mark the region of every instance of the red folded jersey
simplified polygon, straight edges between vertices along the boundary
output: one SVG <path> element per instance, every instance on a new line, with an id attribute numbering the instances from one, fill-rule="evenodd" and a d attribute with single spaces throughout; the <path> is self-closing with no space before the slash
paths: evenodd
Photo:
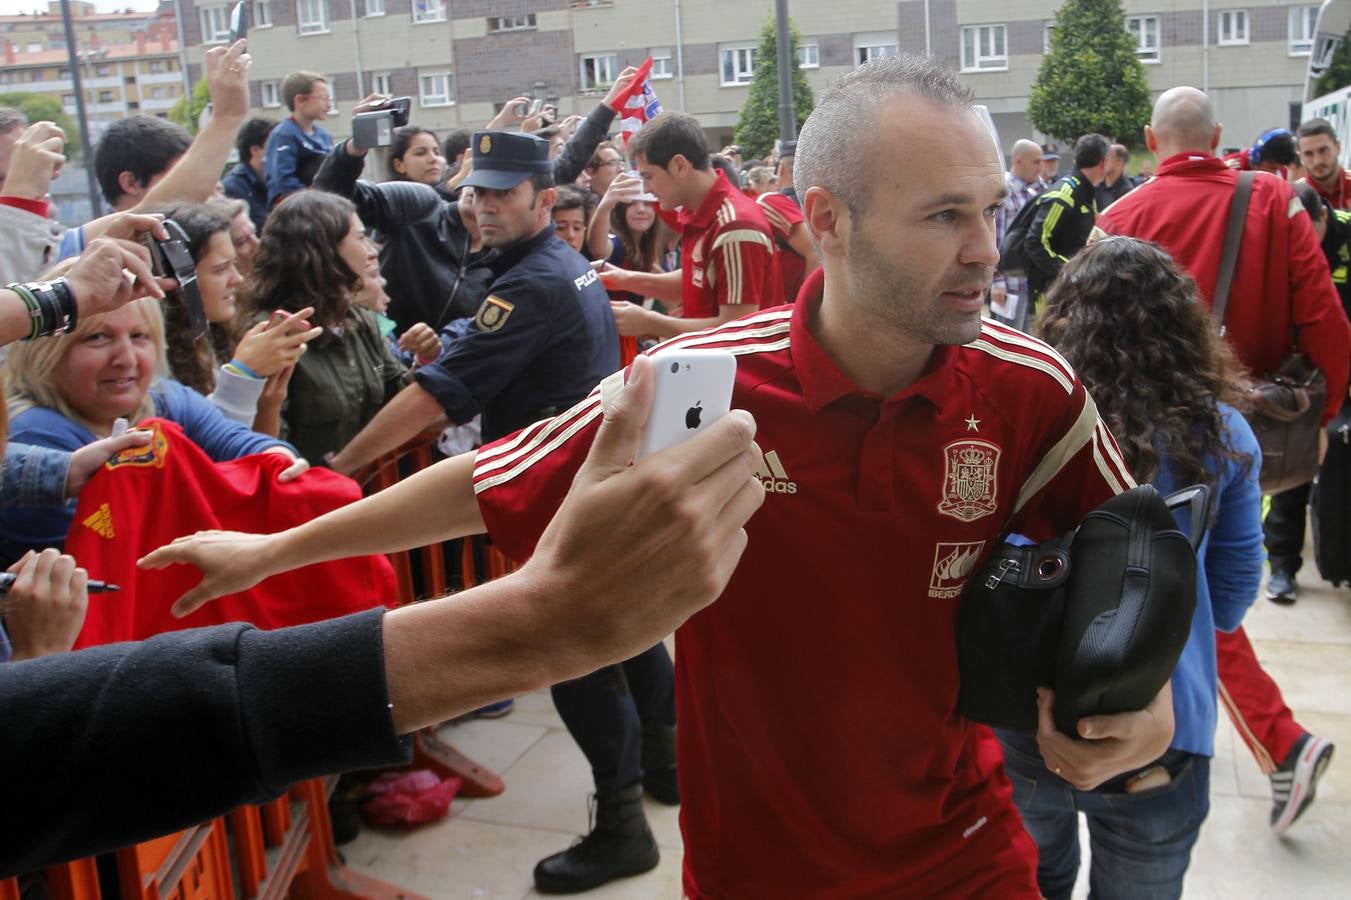
<path id="1" fill-rule="evenodd" d="M 294 482 L 279 484 L 276 477 L 291 461 L 279 454 L 258 454 L 216 464 L 172 422 L 151 418 L 140 425 L 155 432 L 151 445 L 127 450 L 110 459 L 83 488 L 65 548 L 92 577 L 120 585 L 121 591 L 92 596 L 76 648 L 146 638 L 165 631 L 243 621 L 267 630 L 332 618 L 394 602 L 397 590 L 392 567 L 384 556 L 368 556 L 313 565 L 268 578 L 250 590 L 220 597 L 182 620 L 169 614 L 173 602 L 201 579 L 194 567 L 178 565 L 157 571 L 137 569 L 137 559 L 178 537 L 206 529 L 273 532 L 297 525 L 361 498 L 356 482 L 328 470 L 313 469 Z"/>

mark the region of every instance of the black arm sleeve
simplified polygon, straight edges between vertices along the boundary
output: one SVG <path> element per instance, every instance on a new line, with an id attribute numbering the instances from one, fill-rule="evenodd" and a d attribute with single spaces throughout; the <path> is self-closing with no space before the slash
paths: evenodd
<path id="1" fill-rule="evenodd" d="M 434 213 L 445 202 L 431 186 L 408 181 L 393 181 L 376 184 L 359 179 L 364 167 L 364 159 L 346 153 L 347 140 L 339 143 L 324 161 L 314 181 L 314 187 L 344 196 L 352 200 L 362 221 L 367 227 L 384 229 L 419 221 Z"/>
<path id="2" fill-rule="evenodd" d="M 581 122 L 573 135 L 554 162 L 554 178 L 556 184 L 570 184 L 579 176 L 592 157 L 598 144 L 605 139 L 616 115 L 614 111 L 602 102 Z"/>
<path id="3" fill-rule="evenodd" d="M 0 672 L 0 707 L 8 733 L 0 746 L 5 782 L 5 815 L 0 817 L 0 877 L 119 847 L 201 823 L 240 805 L 277 797 L 295 782 L 323 774 L 406 762 L 410 748 L 394 732 L 385 680 L 381 609 L 329 621 L 268 632 L 236 624 L 162 634 L 143 642 L 115 644 L 4 665 Z"/>
<path id="4" fill-rule="evenodd" d="M 1038 201 L 1034 217 L 1025 236 L 1023 248 L 1029 270 L 1035 270 L 1047 284 L 1055 278 L 1066 260 L 1054 251 L 1055 229 L 1069 209 L 1065 204 L 1049 197 Z"/>

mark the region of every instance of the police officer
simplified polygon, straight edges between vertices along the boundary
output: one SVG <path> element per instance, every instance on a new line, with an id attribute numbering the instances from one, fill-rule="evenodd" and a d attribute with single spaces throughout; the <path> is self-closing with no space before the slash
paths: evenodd
<path id="1" fill-rule="evenodd" d="M 555 193 L 548 142 L 521 133 L 479 132 L 472 139 L 473 170 L 463 184 L 474 189 L 472 202 L 484 245 L 498 252 L 488 264 L 494 277 L 467 333 L 454 340 L 436 362 L 415 371 L 415 382 L 390 401 L 361 433 L 332 458 L 333 469 L 349 474 L 412 438 L 443 414 L 458 425 L 481 415 L 485 444 L 578 403 L 605 377 L 619 368 L 618 339 L 607 295 L 587 261 L 555 236 L 550 214 Z"/>
<path id="2" fill-rule="evenodd" d="M 520 133 L 478 132 L 472 138 L 472 171 L 466 180 L 484 245 L 498 252 L 488 264 L 495 276 L 467 334 L 454 340 L 436 362 L 414 371 L 415 382 L 396 396 L 331 462 L 334 469 L 349 474 L 384 453 L 400 446 L 443 414 L 459 425 L 480 414 L 485 444 L 580 402 L 605 377 L 620 368 L 618 336 L 607 293 L 587 261 L 554 233 L 551 214 L 555 193 L 548 142 Z M 594 829 L 583 841 L 540 862 L 535 871 L 536 886 L 552 894 L 589 890 L 612 879 L 647 872 L 658 864 L 658 850 L 641 806 L 645 787 L 661 802 L 678 803 L 675 774 L 673 669 L 669 655 L 661 643 L 631 660 L 552 688 L 556 708 L 593 768 L 597 805 Z"/>

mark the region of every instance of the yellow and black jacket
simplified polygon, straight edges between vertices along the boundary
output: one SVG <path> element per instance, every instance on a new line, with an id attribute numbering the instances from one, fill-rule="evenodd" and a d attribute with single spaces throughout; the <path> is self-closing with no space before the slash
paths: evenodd
<path id="1" fill-rule="evenodd" d="M 1065 263 L 1086 244 L 1096 220 L 1096 189 L 1077 168 L 1072 174 L 1062 177 L 1049 189 L 1035 199 L 1037 210 L 1024 242 L 1030 296 L 1036 298 L 1043 294 Z"/>

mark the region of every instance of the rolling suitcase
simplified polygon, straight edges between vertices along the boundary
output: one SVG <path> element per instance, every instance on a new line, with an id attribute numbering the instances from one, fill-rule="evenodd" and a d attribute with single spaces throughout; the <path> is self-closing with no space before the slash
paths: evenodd
<path id="1" fill-rule="evenodd" d="M 1315 560 L 1320 576 L 1335 585 L 1351 584 L 1351 402 L 1347 402 L 1328 426 L 1329 445 L 1311 494 L 1311 517 Z"/>

